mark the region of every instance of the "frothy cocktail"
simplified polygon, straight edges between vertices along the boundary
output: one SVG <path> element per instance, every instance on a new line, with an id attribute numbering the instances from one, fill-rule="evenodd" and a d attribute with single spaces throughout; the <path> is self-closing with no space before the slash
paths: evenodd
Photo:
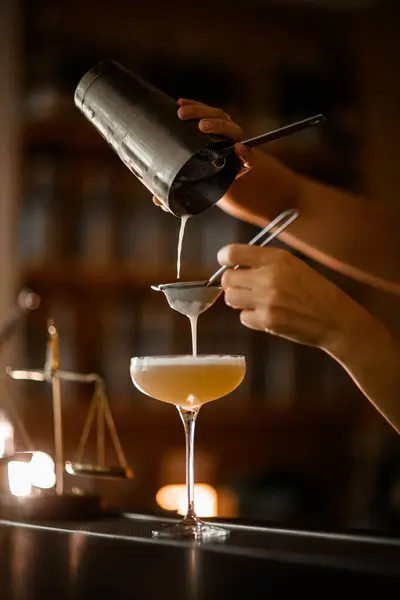
<path id="1" fill-rule="evenodd" d="M 226 355 L 200 355 L 194 356 L 188 355 L 186 356 L 160 356 L 137 358 L 133 358 L 131 362 L 131 376 L 136 387 L 143 393 L 161 401 L 169 403 L 191 410 L 204 404 L 221 398 L 235 390 L 243 381 L 245 374 L 245 357 Z"/>
<path id="2" fill-rule="evenodd" d="M 188 508 L 185 518 L 176 525 L 160 530 L 153 530 L 153 536 L 184 537 L 201 540 L 225 539 L 229 534 L 228 529 L 208 525 L 196 516 L 194 502 L 194 434 L 196 418 L 202 405 L 223 397 L 235 390 L 244 379 L 246 368 L 246 360 L 244 356 L 222 355 L 177 355 L 169 356 L 132 357 L 130 370 L 133 383 L 139 391 L 156 399 L 176 406 L 184 425 L 186 441 L 186 472 Z"/>

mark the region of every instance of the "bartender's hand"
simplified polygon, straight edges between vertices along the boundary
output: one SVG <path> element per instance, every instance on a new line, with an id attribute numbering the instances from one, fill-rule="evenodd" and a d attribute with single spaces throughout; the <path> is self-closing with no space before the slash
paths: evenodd
<path id="1" fill-rule="evenodd" d="M 177 114 L 181 120 L 198 120 L 198 127 L 201 132 L 208 134 L 213 134 L 237 142 L 234 147 L 236 155 L 241 159 L 242 167 L 237 176 L 237 178 L 248 172 L 251 167 L 251 158 L 254 158 L 252 151 L 239 143 L 244 136 L 243 131 L 240 126 L 233 122 L 228 114 L 223 109 L 212 107 L 194 100 L 180 99 L 177 103 L 178 107 Z M 168 213 L 168 209 L 164 204 L 162 200 L 154 196 L 152 201 L 159 206 Z"/>
<path id="2" fill-rule="evenodd" d="M 222 281 L 226 304 L 233 308 L 240 310 L 240 321 L 248 328 L 263 331 L 283 337 L 299 343 L 319 347 L 331 353 L 340 345 L 346 344 L 348 332 L 353 330 L 355 315 L 365 310 L 341 290 L 305 263 L 288 252 L 280 249 L 234 244 L 222 248 L 218 255 L 218 260 L 221 265 L 240 265 L 247 268 L 228 270 L 223 274 Z"/>
<path id="3" fill-rule="evenodd" d="M 216 135 L 226 138 L 235 142 L 235 152 L 242 162 L 242 168 L 229 192 L 218 202 L 218 206 L 227 213 L 236 218 L 254 223 L 264 226 L 265 222 L 266 198 L 271 208 L 271 218 L 275 217 L 279 212 L 291 204 L 296 205 L 293 197 L 297 192 L 297 177 L 294 172 L 287 168 L 281 163 L 264 152 L 246 147 L 239 142 L 245 137 L 242 128 L 232 120 L 223 109 L 212 107 L 193 100 L 179 99 L 177 115 L 182 120 L 197 120 L 199 130 L 204 133 Z M 153 201 L 163 209 L 168 211 L 161 200 L 154 196 Z M 253 187 L 262 185 L 262 189 L 260 193 Z M 238 190 L 239 194 L 234 193 L 236 187 L 240 186 Z M 247 175 L 242 185 L 242 175 Z M 245 194 L 241 193 L 242 186 Z M 260 185 L 260 174 L 262 178 Z"/>
<path id="4" fill-rule="evenodd" d="M 229 245 L 219 251 L 218 258 L 221 265 L 240 265 L 247 268 L 226 271 L 221 279 L 225 294 L 225 302 L 230 306 L 240 310 L 240 320 L 247 328 L 268 332 L 296 342 L 321 348 L 334 358 L 347 372 L 361 391 L 394 428 L 400 434 L 400 403 L 399 399 L 400 381 L 400 343 L 382 323 L 333 284 L 302 261 L 284 250 L 244 245 Z"/>

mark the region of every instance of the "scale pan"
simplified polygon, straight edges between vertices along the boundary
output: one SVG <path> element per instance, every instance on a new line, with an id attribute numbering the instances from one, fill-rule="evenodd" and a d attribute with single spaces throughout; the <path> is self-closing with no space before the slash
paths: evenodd
<path id="1" fill-rule="evenodd" d="M 112 479 L 132 479 L 134 475 L 131 469 L 117 466 L 108 467 L 90 464 L 86 464 L 75 462 L 65 462 L 65 469 L 68 474 L 73 476 L 92 477 Z"/>

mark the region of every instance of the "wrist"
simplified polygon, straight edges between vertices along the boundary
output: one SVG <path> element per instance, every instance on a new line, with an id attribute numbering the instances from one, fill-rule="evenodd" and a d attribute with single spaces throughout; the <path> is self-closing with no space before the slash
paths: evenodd
<path id="1" fill-rule="evenodd" d="M 248 161 L 251 167 L 248 172 L 237 178 L 226 194 L 218 203 L 220 208 L 237 219 L 248 222 L 260 227 L 264 227 L 281 212 L 288 209 L 298 207 L 301 194 L 301 177 L 277 159 L 261 150 L 251 150 L 251 157 Z"/>
<path id="2" fill-rule="evenodd" d="M 304 182 L 302 177 L 287 166 L 278 159 L 261 150 L 254 150 L 253 152 L 256 157 L 252 163 L 252 167 L 249 173 L 243 179 L 247 179 L 246 184 L 251 191 L 252 196 L 256 202 L 258 201 L 260 210 L 270 219 L 274 218 L 281 212 L 285 210 L 298 207 L 303 193 Z"/>
<path id="3" fill-rule="evenodd" d="M 353 300 L 349 298 L 349 305 L 342 310 L 337 310 L 336 326 L 334 332 L 330 337 L 324 349 L 329 354 L 339 362 L 344 365 L 349 365 L 360 360 L 363 357 L 371 355 L 371 340 L 372 342 L 372 347 L 376 348 L 381 342 L 386 345 L 390 335 L 384 326 L 363 307 Z"/>

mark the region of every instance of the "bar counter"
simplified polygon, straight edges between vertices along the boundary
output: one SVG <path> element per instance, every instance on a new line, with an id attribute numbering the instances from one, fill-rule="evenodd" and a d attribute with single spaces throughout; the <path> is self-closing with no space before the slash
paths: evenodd
<path id="1" fill-rule="evenodd" d="M 163 598 L 178 600 L 264 599 L 272 592 L 298 591 L 324 593 L 329 592 L 357 591 L 358 596 L 368 590 L 390 591 L 389 587 L 400 581 L 400 540 L 366 535 L 340 534 L 218 523 L 231 529 L 230 539 L 222 543 L 204 543 L 158 540 L 151 538 L 151 528 L 161 523 L 157 518 L 138 514 L 121 514 L 96 521 L 34 524 L 0 520 L 0 600 L 83 600 L 108 598 L 118 600 L 149 600 Z M 347 586 L 351 583 L 358 587 L 352 591 Z"/>

